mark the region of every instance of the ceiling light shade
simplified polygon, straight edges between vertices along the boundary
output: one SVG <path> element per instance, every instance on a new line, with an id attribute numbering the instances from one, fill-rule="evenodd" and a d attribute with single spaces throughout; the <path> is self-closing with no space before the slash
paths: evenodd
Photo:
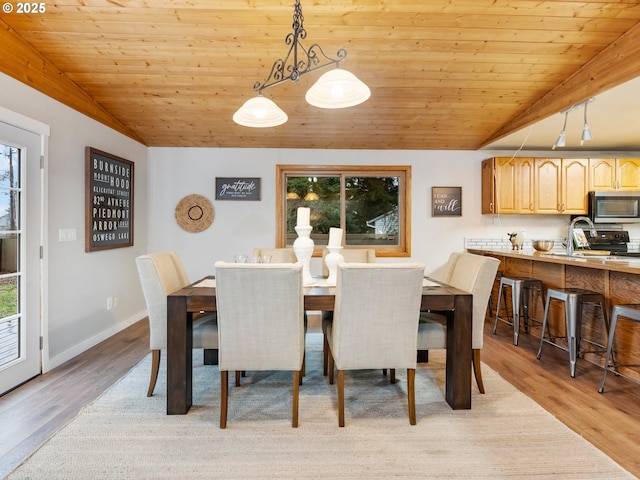
<path id="1" fill-rule="evenodd" d="M 566 144 L 566 135 L 564 129 L 559 135 L 554 145 L 553 149 L 555 149 L 557 147 L 564 147 Z"/>
<path id="2" fill-rule="evenodd" d="M 288 119 L 286 113 L 277 106 L 274 102 L 263 96 L 259 95 L 246 101 L 242 106 L 233 116 L 234 122 L 242 126 L 258 128 L 271 127 L 277 126 L 285 123 Z"/>
<path id="3" fill-rule="evenodd" d="M 587 106 L 589 102 L 590 101 L 588 101 L 584 103 L 584 125 L 582 134 L 581 139 L 581 145 L 583 145 L 584 141 L 588 141 L 592 139 L 592 135 L 587 120 Z"/>
<path id="4" fill-rule="evenodd" d="M 568 110 L 561 112 L 565 114 L 564 123 L 562 129 L 555 143 L 552 148 L 552 150 L 553 150 L 558 147 L 564 147 L 566 144 L 566 132 L 565 134 L 567 123 L 569 110 Z"/>
<path id="5" fill-rule="evenodd" d="M 588 141 L 592 139 L 592 135 L 588 123 L 585 123 L 584 126 L 581 138 L 581 145 L 583 141 Z"/>
<path id="6" fill-rule="evenodd" d="M 364 102 L 370 97 L 371 92 L 367 85 L 360 80 L 353 74 L 341 68 L 335 68 L 323 74 L 307 92 L 305 98 L 308 103 L 314 106 L 321 108 L 333 109 L 351 107 Z"/>

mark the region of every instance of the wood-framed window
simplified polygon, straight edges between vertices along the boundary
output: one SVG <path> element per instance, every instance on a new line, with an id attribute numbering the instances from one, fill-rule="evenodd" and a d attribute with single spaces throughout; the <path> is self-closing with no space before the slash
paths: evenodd
<path id="1" fill-rule="evenodd" d="M 324 246 L 328 244 L 329 228 L 334 227 L 342 228 L 344 233 L 343 246 L 351 248 L 374 248 L 378 257 L 410 257 L 410 224 L 411 166 L 356 166 L 276 165 L 276 246 L 280 248 L 292 245 L 297 236 L 295 231 L 297 208 L 302 206 L 311 208 L 312 237 L 315 247 L 314 256 L 320 256 Z"/>

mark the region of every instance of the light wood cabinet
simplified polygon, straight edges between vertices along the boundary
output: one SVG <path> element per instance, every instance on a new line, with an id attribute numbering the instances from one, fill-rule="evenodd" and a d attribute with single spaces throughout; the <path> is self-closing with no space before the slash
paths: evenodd
<path id="1" fill-rule="evenodd" d="M 640 190 L 640 158 L 618 158 L 612 159 L 589 159 L 589 190 L 598 191 L 611 191 Z"/>
<path id="2" fill-rule="evenodd" d="M 527 158 L 495 157 L 483 161 L 482 166 L 482 214 L 502 214 L 533 213 L 533 159 Z"/>
<path id="3" fill-rule="evenodd" d="M 516 158 L 506 157 L 488 158 L 482 162 L 482 214 L 586 214 L 588 206 L 587 193 L 589 189 L 589 161 L 585 159 L 565 159 L 520 157 Z"/>
<path id="4" fill-rule="evenodd" d="M 552 159 L 536 158 L 535 163 L 535 173 L 534 184 L 535 188 L 534 201 L 535 208 L 533 213 L 542 214 L 586 214 L 588 209 L 588 200 L 587 196 L 589 185 L 589 162 L 585 159 Z"/>
<path id="5" fill-rule="evenodd" d="M 481 172 L 481 214 L 491 214 L 498 213 L 494 211 L 495 207 L 495 178 L 494 159 L 490 158 L 482 161 Z"/>
<path id="6" fill-rule="evenodd" d="M 523 157 L 518 159 L 517 176 L 517 193 L 516 197 L 517 213 L 535 213 L 535 159 Z"/>
<path id="7" fill-rule="evenodd" d="M 535 213 L 548 214 L 552 213 L 557 214 L 561 206 L 560 192 L 562 171 L 560 159 L 536 159 L 534 166 L 534 179 L 535 189 L 534 193 Z"/>
<path id="8" fill-rule="evenodd" d="M 566 214 L 588 214 L 588 183 L 589 177 L 588 160 L 584 159 L 562 159 L 562 166 L 561 193 L 561 213 Z"/>

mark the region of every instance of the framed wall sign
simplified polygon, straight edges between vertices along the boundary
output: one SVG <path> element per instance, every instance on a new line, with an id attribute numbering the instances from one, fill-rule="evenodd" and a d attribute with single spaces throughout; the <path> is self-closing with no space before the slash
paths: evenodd
<path id="1" fill-rule="evenodd" d="M 261 194 L 261 178 L 247 177 L 215 177 L 215 196 L 216 200 L 240 200 L 259 201 Z"/>
<path id="2" fill-rule="evenodd" d="M 462 187 L 432 187 L 432 217 L 449 216 L 462 216 L 462 204 L 461 199 L 462 191 Z"/>
<path id="3" fill-rule="evenodd" d="M 124 159 L 90 147 L 85 148 L 85 251 L 89 252 L 124 247 L 133 246 L 134 206 L 134 163 Z"/>

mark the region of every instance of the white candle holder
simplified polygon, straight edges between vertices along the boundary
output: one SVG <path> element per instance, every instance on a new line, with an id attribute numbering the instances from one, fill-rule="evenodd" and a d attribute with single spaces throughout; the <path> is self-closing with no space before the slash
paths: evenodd
<path id="1" fill-rule="evenodd" d="M 337 266 L 339 263 L 344 261 L 344 256 L 340 253 L 343 247 L 339 246 L 328 246 L 329 253 L 325 257 L 325 262 L 327 266 L 329 273 L 326 283 L 330 286 L 335 286 L 337 278 Z"/>
<path id="2" fill-rule="evenodd" d="M 302 263 L 303 267 L 303 284 L 308 285 L 313 283 L 313 279 L 310 273 L 310 262 L 314 249 L 314 243 L 310 236 L 313 227 L 309 226 L 306 227 L 296 226 L 295 229 L 298 235 L 293 244 L 293 249 L 298 261 Z"/>

